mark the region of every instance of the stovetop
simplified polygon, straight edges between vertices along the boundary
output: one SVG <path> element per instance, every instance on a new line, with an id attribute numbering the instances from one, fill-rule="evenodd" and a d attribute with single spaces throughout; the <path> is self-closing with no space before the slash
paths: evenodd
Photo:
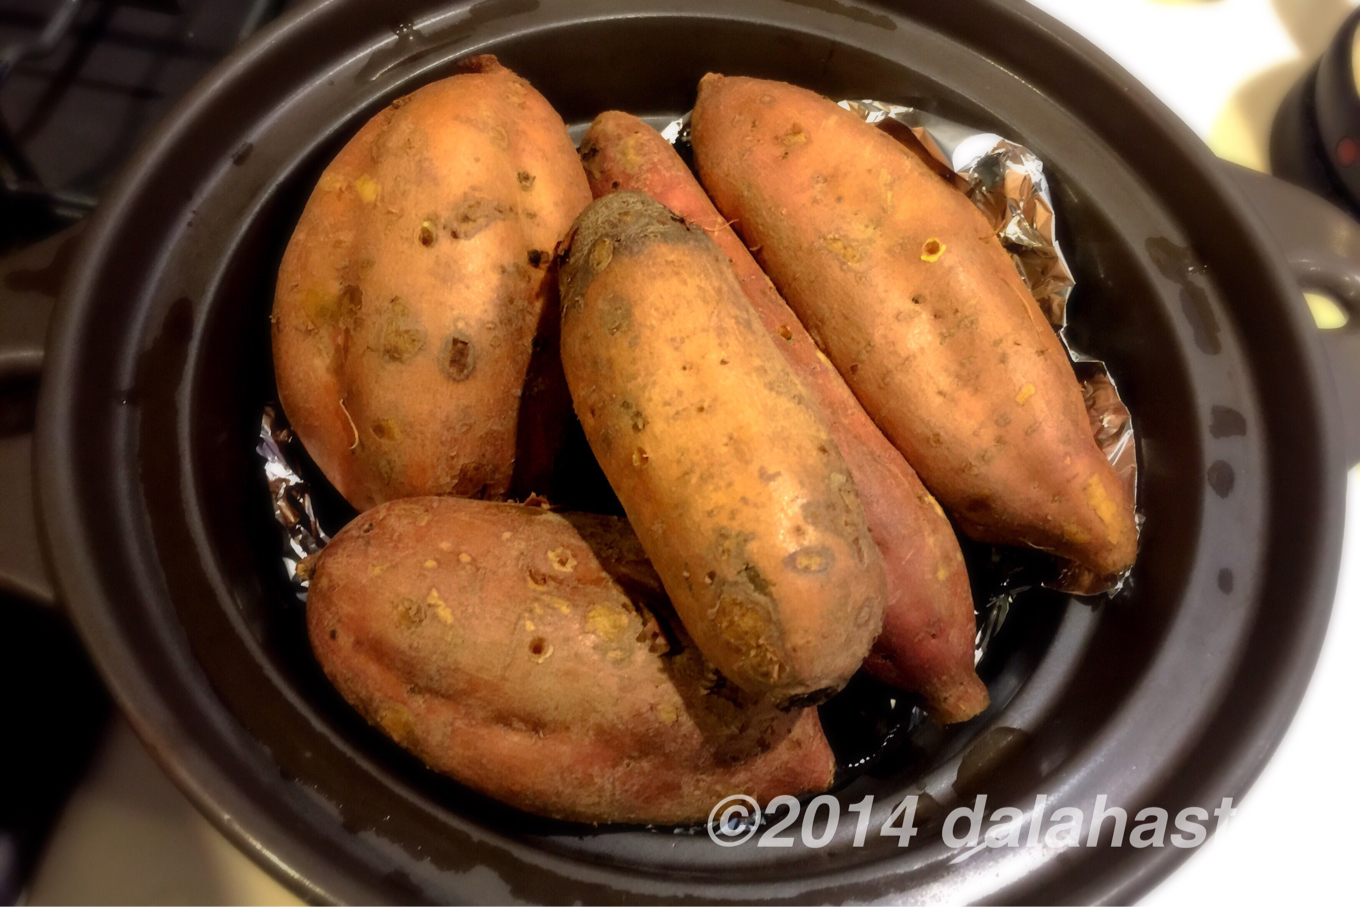
<path id="1" fill-rule="evenodd" d="M 227 53 L 296 0 L 0 0 L 0 256 L 23 249 L 85 217 L 153 126 Z M 58 612 L 0 592 L 0 708 L 21 735 L 0 751 L 0 905 L 20 900 L 53 823 L 72 786 L 83 776 L 110 717 L 108 697 L 71 628 Z M 32 428 L 36 380 L 0 381 L 0 461 L 28 458 L 27 434 Z M 9 265 L 27 252 L 0 262 L 0 292 L 15 291 L 5 301 L 17 305 L 22 287 Z"/>
<path id="2" fill-rule="evenodd" d="M 212 66 L 244 39 L 298 0 L 0 0 L 0 217 L 0 254 L 51 234 L 89 213 L 100 195 L 150 129 Z"/>

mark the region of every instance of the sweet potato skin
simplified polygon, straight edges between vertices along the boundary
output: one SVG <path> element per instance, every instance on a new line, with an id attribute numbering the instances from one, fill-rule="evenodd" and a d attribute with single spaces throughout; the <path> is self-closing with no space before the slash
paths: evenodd
<path id="1" fill-rule="evenodd" d="M 541 482 L 569 413 L 555 354 L 556 288 L 547 271 L 555 245 L 591 197 L 562 119 L 529 84 L 488 56 L 466 62 L 463 73 L 428 85 L 398 100 L 367 123 L 326 168 L 304 210 L 281 263 L 271 321 L 275 370 L 282 405 L 311 456 L 337 489 L 360 510 L 398 496 L 443 493 L 497 498 L 511 491 L 518 448 L 536 451 L 541 457 L 519 465 L 526 486 Z M 521 424 L 539 433 L 521 438 Z"/>
<path id="2" fill-rule="evenodd" d="M 888 585 L 883 631 L 865 665 L 880 680 L 922 693 L 934 718 L 945 724 L 969 719 L 988 707 L 988 693 L 974 669 L 975 618 L 969 580 L 952 526 L 904 458 L 880 432 L 740 240 L 713 205 L 675 149 L 647 124 L 626 112 L 610 111 L 596 117 L 582 141 L 581 158 L 595 198 L 617 191 L 641 191 L 706 232 L 730 259 L 734 273 L 762 324 L 818 404 L 860 494 L 869 532 L 883 555 Z"/>
<path id="3" fill-rule="evenodd" d="M 315 567 L 307 607 L 308 632 L 316 657 L 341 694 L 375 726 L 437 770 L 516 808 L 555 818 L 589 822 L 686 823 L 705 819 L 716 802 L 740 792 L 764 802 L 775 796 L 825 790 L 831 783 L 835 765 L 814 709 L 791 713 L 735 697 L 684 636 L 659 623 L 655 614 L 667 611 L 663 590 L 627 522 L 617 517 L 553 513 L 543 508 L 442 497 L 391 501 L 359 516 L 325 548 Z"/>
<path id="4" fill-rule="evenodd" d="M 882 626 L 886 582 L 881 557 L 868 534 L 857 492 L 821 415 L 810 405 L 806 390 L 760 326 L 725 257 L 707 236 L 646 196 L 621 191 L 596 201 L 578 218 L 561 261 L 563 365 L 581 426 L 688 631 L 709 660 L 740 688 L 783 702 L 818 702 L 845 684 L 862 662 Z"/>
<path id="5" fill-rule="evenodd" d="M 1118 574 L 1134 561 L 1137 541 L 1133 503 L 1091 437 L 1080 391 L 1067 355 L 979 210 L 899 143 L 816 93 L 782 83 L 709 74 L 702 80 L 691 124 L 695 156 L 702 182 L 722 212 L 734 220 L 772 278 L 878 424 L 967 533 L 984 541 L 1031 545 L 1074 560 L 1102 575 Z"/>

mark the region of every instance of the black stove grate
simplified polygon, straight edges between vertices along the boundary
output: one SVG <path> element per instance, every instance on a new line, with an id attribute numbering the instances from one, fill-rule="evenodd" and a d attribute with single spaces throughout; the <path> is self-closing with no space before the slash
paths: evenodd
<path id="1" fill-rule="evenodd" d="M 224 55 L 295 0 L 0 0 L 0 252 L 33 242 L 86 215 L 152 125 Z"/>

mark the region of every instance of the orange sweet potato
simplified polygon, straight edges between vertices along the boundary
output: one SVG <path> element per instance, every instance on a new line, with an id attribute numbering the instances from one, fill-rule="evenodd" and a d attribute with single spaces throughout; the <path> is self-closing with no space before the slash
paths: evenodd
<path id="1" fill-rule="evenodd" d="M 561 117 L 528 83 L 487 56 L 467 62 L 463 73 L 422 87 L 379 113 L 346 145 L 323 173 L 298 223 L 280 266 L 272 322 L 275 372 L 282 406 L 311 456 L 338 490 L 359 509 L 396 497 L 435 493 L 503 497 L 517 480 L 531 488 L 542 482 L 570 411 L 555 353 L 556 289 L 548 269 L 554 247 L 591 196 Z"/>
<path id="2" fill-rule="evenodd" d="M 744 793 L 765 802 L 775 796 L 825 790 L 833 780 L 834 762 L 814 709 L 785 713 L 766 704 L 745 701 L 715 673 L 681 631 L 656 619 L 668 611 L 661 585 L 626 521 L 616 517 L 553 513 L 538 507 L 428 496 L 386 503 L 360 516 L 335 537 L 315 565 L 307 605 L 307 623 L 313 651 L 336 688 L 368 720 L 433 768 L 510 805 L 541 815 L 590 822 L 684 823 L 705 819 L 714 805 L 729 794 Z"/>
<path id="3" fill-rule="evenodd" d="M 643 192 L 708 233 L 731 261 L 735 274 L 760 321 L 820 407 L 860 494 L 870 534 L 884 556 L 888 591 L 883 630 L 865 666 L 881 680 L 923 693 L 934 718 L 945 723 L 967 720 L 986 708 L 989 695 L 974 670 L 975 621 L 970 587 L 959 546 L 947 518 L 899 452 L 883 436 L 741 242 L 715 208 L 679 155 L 654 129 L 630 114 L 611 110 L 594 119 L 581 145 L 581 158 L 596 199 L 618 190 Z"/>
<path id="4" fill-rule="evenodd" d="M 895 140 L 819 95 L 787 84 L 710 74 L 702 80 L 691 125 L 699 176 L 719 209 L 734 221 L 772 279 L 847 381 L 865 408 L 968 534 L 987 541 L 1034 546 L 1076 561 L 1102 576 L 1116 574 L 1134 562 L 1137 540 L 1133 502 L 1093 440 L 1071 361 L 986 221 L 971 202 Z"/>
<path id="5" fill-rule="evenodd" d="M 820 701 L 842 686 L 859 667 L 882 626 L 885 591 L 883 560 L 868 534 L 859 498 L 841 455 L 806 389 L 761 326 L 720 249 L 706 234 L 640 193 L 618 192 L 596 201 L 576 220 L 561 260 L 563 366 L 582 428 L 688 631 L 709 660 L 739 687 L 784 703 Z"/>

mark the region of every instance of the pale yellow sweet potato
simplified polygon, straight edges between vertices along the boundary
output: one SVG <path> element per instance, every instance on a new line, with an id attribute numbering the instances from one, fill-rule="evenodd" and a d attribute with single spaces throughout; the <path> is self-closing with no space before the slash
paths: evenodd
<path id="1" fill-rule="evenodd" d="M 322 174 L 286 250 L 278 276 L 272 324 L 275 369 L 281 404 L 308 451 L 331 482 L 358 509 L 406 495 L 445 493 L 494 498 L 506 495 L 517 484 L 540 492 L 569 409 L 555 351 L 557 291 L 549 272 L 552 249 L 589 199 L 588 187 L 561 118 L 531 86 L 490 57 L 476 57 L 458 75 L 424 86 L 382 111 L 361 129 Z"/>
<path id="2" fill-rule="evenodd" d="M 576 221 L 561 261 L 563 365 L 576 411 L 592 448 L 659 574 L 682 621 L 708 659 L 738 686 L 781 702 L 816 702 L 840 688 L 861 664 L 882 626 L 886 590 L 882 557 L 868 534 L 861 505 L 848 469 L 808 391 L 760 324 L 723 254 L 708 236 L 645 195 L 621 191 L 594 202 Z"/>
<path id="3" fill-rule="evenodd" d="M 883 557 L 889 587 L 883 629 L 865 666 L 880 679 L 923 694 L 934 717 L 945 724 L 965 720 L 986 709 L 989 694 L 974 670 L 975 615 L 968 577 L 953 527 L 903 457 L 880 432 L 740 240 L 712 204 L 676 150 L 654 129 L 630 114 L 611 110 L 594 119 L 579 150 L 595 198 L 620 190 L 642 192 L 706 231 L 724 252 L 761 323 L 819 405 L 859 491 L 869 530 Z"/>
<path id="4" fill-rule="evenodd" d="M 747 701 L 717 675 L 679 629 L 657 619 L 669 612 L 661 585 L 626 521 L 616 517 L 552 513 L 543 508 L 442 497 L 397 500 L 362 514 L 337 535 L 315 564 L 307 605 L 307 624 L 314 653 L 337 690 L 368 720 L 433 768 L 512 806 L 541 815 L 590 822 L 685 823 L 706 819 L 715 803 L 733 793 L 761 800 L 827 789 L 835 766 L 814 709 L 785 713 L 769 705 Z"/>
<path id="5" fill-rule="evenodd" d="M 719 209 L 733 221 L 779 289 L 829 356 L 871 416 L 968 534 L 987 541 L 1035 546 L 1071 559 L 1103 576 L 1116 574 L 1133 564 L 1137 542 L 1133 501 L 1094 442 L 1071 361 L 985 219 L 971 202 L 897 141 L 814 92 L 777 82 L 709 75 L 702 80 L 692 120 L 693 149 L 701 180 Z"/>

